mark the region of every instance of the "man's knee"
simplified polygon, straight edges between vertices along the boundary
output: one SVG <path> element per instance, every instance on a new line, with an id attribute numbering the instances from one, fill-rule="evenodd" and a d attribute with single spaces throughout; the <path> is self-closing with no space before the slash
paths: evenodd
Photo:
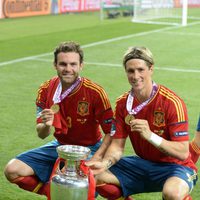
<path id="1" fill-rule="evenodd" d="M 16 159 L 13 159 L 9 161 L 5 167 L 4 172 L 5 175 L 8 180 L 11 181 L 15 179 L 16 177 L 17 179 L 17 165 L 14 163 L 16 163 Z"/>
<path id="2" fill-rule="evenodd" d="M 13 159 L 9 161 L 5 167 L 4 172 L 5 175 L 8 180 L 9 181 L 11 182 L 17 178 L 21 176 L 24 176 L 33 175 L 33 170 L 28 165 L 21 161 L 17 159 Z"/>
<path id="3" fill-rule="evenodd" d="M 163 198 L 166 200 L 183 200 L 185 196 L 187 196 L 189 192 L 189 187 L 185 180 L 182 179 L 178 177 L 170 177 L 172 178 L 168 178 L 165 183 L 163 189 Z"/>
<path id="4" fill-rule="evenodd" d="M 190 195 L 186 195 L 184 198 L 183 196 L 179 194 L 173 193 L 169 194 L 171 193 L 163 193 L 163 200 L 192 200 L 192 198 Z"/>
<path id="5" fill-rule="evenodd" d="M 183 190 L 179 190 L 179 187 L 170 187 L 168 184 L 168 187 L 164 187 L 162 192 L 163 198 L 165 200 L 183 200 L 186 195 L 184 191 Z"/>
<path id="6" fill-rule="evenodd" d="M 180 194 L 174 192 L 166 191 L 167 190 L 163 191 L 163 195 L 162 193 L 163 197 L 163 199 L 166 200 L 182 200 L 183 199 Z"/>

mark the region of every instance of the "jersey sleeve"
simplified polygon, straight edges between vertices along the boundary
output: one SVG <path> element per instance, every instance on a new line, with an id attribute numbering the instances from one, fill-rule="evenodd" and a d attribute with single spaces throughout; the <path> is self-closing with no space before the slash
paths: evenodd
<path id="1" fill-rule="evenodd" d="M 181 98 L 175 97 L 172 96 L 171 103 L 169 106 L 168 111 L 167 113 L 166 111 L 167 117 L 167 122 L 171 141 L 185 141 L 189 140 L 188 122 L 188 118 L 187 109 L 185 104 Z"/>
<path id="2" fill-rule="evenodd" d="M 115 110 L 114 114 L 114 118 L 115 120 L 113 122 L 112 128 L 113 138 L 127 138 L 128 136 L 128 131 L 126 131 L 126 127 L 125 123 L 124 118 L 126 112 L 126 108 L 124 106 L 125 97 L 120 97 L 116 102 Z M 116 130 L 113 130 L 114 129 Z"/>
<path id="3" fill-rule="evenodd" d="M 105 134 L 109 134 L 111 130 L 112 121 L 113 117 L 113 110 L 112 110 L 110 101 L 105 91 L 102 87 L 98 86 L 96 86 L 95 91 L 96 89 L 95 106 L 95 113 L 96 119 L 99 123 L 102 129 Z"/>
<path id="4" fill-rule="evenodd" d="M 39 123 L 41 123 L 40 113 L 41 113 L 44 108 L 45 110 L 47 99 L 47 92 L 49 84 L 49 81 L 47 81 L 42 84 L 40 86 L 37 92 L 36 105 L 36 112 L 37 118 L 36 122 Z"/>

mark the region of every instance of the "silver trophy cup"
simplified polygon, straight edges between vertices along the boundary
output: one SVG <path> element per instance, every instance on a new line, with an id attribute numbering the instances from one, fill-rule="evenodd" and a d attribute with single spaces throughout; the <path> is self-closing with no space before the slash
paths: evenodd
<path id="1" fill-rule="evenodd" d="M 88 179 L 87 175 L 83 173 L 80 169 L 80 165 L 81 161 L 86 159 L 89 155 L 90 153 L 90 149 L 86 147 L 73 145 L 62 145 L 58 147 L 57 146 L 57 150 L 59 158 L 58 158 L 54 167 L 55 171 L 53 174 L 51 181 L 50 192 L 51 200 L 87 200 L 88 198 Z"/>

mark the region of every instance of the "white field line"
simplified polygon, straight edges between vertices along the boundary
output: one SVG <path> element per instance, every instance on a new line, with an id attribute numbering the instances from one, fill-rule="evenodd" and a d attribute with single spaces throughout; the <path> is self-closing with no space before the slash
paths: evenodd
<path id="1" fill-rule="evenodd" d="M 0 66 L 3 66 L 16 63 L 25 61 L 30 60 L 34 60 L 40 57 L 48 56 L 52 54 L 53 53 L 44 53 L 46 54 L 42 54 L 28 57 L 21 58 L 9 61 L 3 62 L 0 63 Z"/>
<path id="2" fill-rule="evenodd" d="M 125 36 L 118 37 L 106 40 L 101 41 L 88 44 L 82 46 L 82 48 L 87 48 L 100 45 L 109 43 L 113 42 L 127 39 L 137 37 L 143 36 L 159 32 L 161 32 L 178 28 L 181 28 L 179 27 L 180 26 L 176 27 L 172 26 L 174 27 L 167 27 L 160 29 L 149 31 L 133 34 Z M 34 59 L 42 57 L 51 55 L 52 53 L 52 52 L 50 53 L 40 54 L 38 55 L 27 57 L 17 59 L 9 61 L 3 62 L 0 63 L 0 66 L 3 66 L 16 63 L 25 61 L 30 60 L 34 60 Z"/>
<path id="3" fill-rule="evenodd" d="M 82 46 L 82 48 L 86 48 L 96 46 L 113 42 L 127 39 L 137 37 L 143 36 L 155 33 L 168 31 L 171 30 L 182 28 L 181 26 L 173 26 L 171 27 L 167 27 L 160 29 L 149 31 L 133 34 L 132 34 L 125 36 L 118 37 L 110 39 L 97 42 L 92 43 L 85 45 Z M 50 53 L 46 53 L 33 56 L 27 57 L 16 59 L 10 61 L 2 62 L 0 63 L 0 67 L 3 66 L 16 63 L 25 61 L 29 60 L 33 60 L 41 57 L 48 56 L 52 54 L 52 52 Z M 190 26 L 191 26 L 200 24 L 200 22 L 195 22 L 193 23 L 187 25 Z"/>
<path id="4" fill-rule="evenodd" d="M 157 70 L 172 71 L 179 72 L 196 73 L 200 73 L 200 70 L 196 69 L 187 69 L 177 68 L 173 66 L 169 66 L 171 67 L 155 67 L 156 71 Z M 106 63 L 90 62 L 83 62 L 87 65 L 105 66 L 106 67 L 123 67 L 123 66 L 119 64 L 110 63 Z M 51 62 L 53 61 L 49 59 L 45 59 L 37 58 L 39 59 L 34 59 L 36 60 L 46 62 Z"/>
<path id="5" fill-rule="evenodd" d="M 191 36 L 200 37 L 200 33 L 189 33 L 175 32 L 170 31 L 172 32 L 168 31 L 165 31 L 167 32 L 163 32 L 162 34 L 166 34 L 175 35 L 187 36 Z"/>
<path id="6" fill-rule="evenodd" d="M 173 66 L 169 66 L 171 67 L 155 67 L 156 71 L 157 70 L 172 71 L 181 72 L 198 73 L 200 73 L 200 70 L 196 69 L 187 69 L 177 68 Z M 90 65 L 106 66 L 113 67 L 121 67 L 123 66 L 119 64 L 105 63 L 100 63 L 92 62 L 94 63 L 90 62 L 85 62 L 85 64 Z"/>

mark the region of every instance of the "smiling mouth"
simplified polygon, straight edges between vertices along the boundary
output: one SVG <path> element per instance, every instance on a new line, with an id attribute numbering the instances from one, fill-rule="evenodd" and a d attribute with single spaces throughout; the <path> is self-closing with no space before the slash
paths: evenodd
<path id="1" fill-rule="evenodd" d="M 69 78 L 73 77 L 73 75 L 69 74 L 63 74 L 62 77 Z"/>
<path id="2" fill-rule="evenodd" d="M 139 82 L 137 81 L 135 81 L 131 83 L 135 86 L 139 85 Z"/>
<path id="3" fill-rule="evenodd" d="M 141 80 L 136 80 L 131 83 L 136 86 L 144 82 Z"/>

